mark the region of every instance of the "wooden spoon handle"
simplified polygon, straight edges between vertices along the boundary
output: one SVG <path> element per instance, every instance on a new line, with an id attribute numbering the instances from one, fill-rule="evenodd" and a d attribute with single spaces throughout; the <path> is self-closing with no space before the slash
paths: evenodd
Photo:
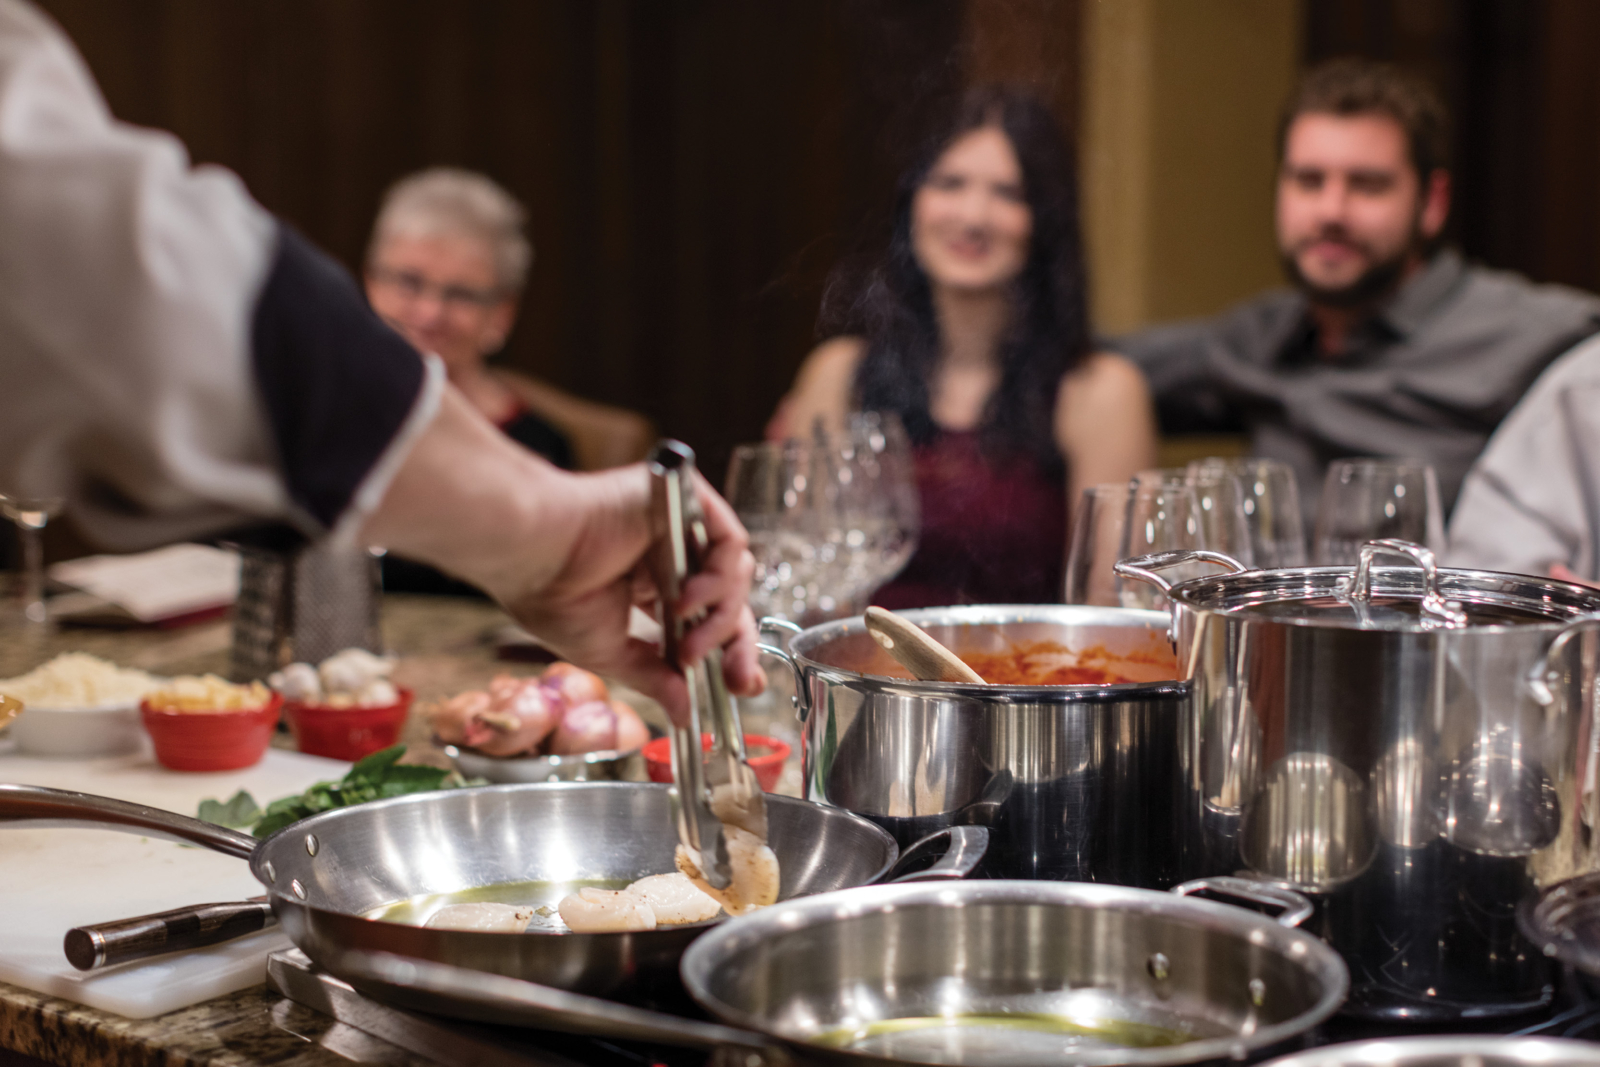
<path id="1" fill-rule="evenodd" d="M 876 641 L 919 680 L 984 684 L 984 679 L 949 650 L 911 622 L 887 610 L 875 606 L 865 609 L 866 628 Z"/>

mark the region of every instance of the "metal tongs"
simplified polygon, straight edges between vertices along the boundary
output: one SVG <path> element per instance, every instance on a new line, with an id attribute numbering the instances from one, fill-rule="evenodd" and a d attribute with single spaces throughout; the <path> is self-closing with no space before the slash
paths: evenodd
<path id="1" fill-rule="evenodd" d="M 704 514 L 695 491 L 695 454 L 685 443 L 664 439 L 653 448 L 648 464 L 652 485 L 653 538 L 652 571 L 658 589 L 663 656 L 669 664 L 683 671 L 689 695 L 688 724 L 671 723 L 671 753 L 674 782 L 672 804 L 678 838 L 706 879 L 715 888 L 724 889 L 732 882 L 724 823 L 739 826 L 766 841 L 767 823 L 763 791 L 746 760 L 742 726 L 722 675 L 720 650 L 713 649 L 699 664 L 681 665 L 680 647 L 684 635 L 699 619 L 679 620 L 677 610 L 685 580 L 700 571 L 710 544 Z M 702 759 L 702 721 L 706 721 L 713 743 Z"/>

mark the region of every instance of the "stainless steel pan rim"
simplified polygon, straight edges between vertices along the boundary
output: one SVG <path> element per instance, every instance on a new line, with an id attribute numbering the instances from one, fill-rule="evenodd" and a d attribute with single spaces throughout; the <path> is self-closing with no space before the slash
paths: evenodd
<path id="1" fill-rule="evenodd" d="M 1579 1064 L 1600 1064 L 1600 1046 L 1584 1040 L 1473 1034 L 1469 1035 L 1436 1035 L 1377 1039 L 1329 1045 L 1296 1053 L 1269 1061 L 1264 1067 L 1364 1067 L 1381 1064 L 1397 1067 L 1440 1067 L 1452 1063 L 1482 1067 L 1518 1064 L 1536 1065 Z"/>
<path id="2" fill-rule="evenodd" d="M 385 811 L 437 804 L 441 795 L 454 797 L 522 792 L 537 789 L 540 793 L 642 791 L 666 793 L 673 787 L 667 784 L 611 781 L 570 781 L 562 782 L 496 784 L 438 793 L 412 794 L 319 813 L 284 828 L 261 840 L 249 860 L 252 874 L 266 887 L 272 900 L 331 916 L 353 917 L 349 913 L 316 907 L 294 893 L 294 880 L 275 869 L 268 857 L 276 853 L 279 840 L 314 839 L 327 828 L 348 820 L 370 821 Z M 829 809 L 851 817 L 864 830 L 881 839 L 886 850 L 884 863 L 871 875 L 869 882 L 881 879 L 893 869 L 899 858 L 899 850 L 891 835 L 866 818 L 838 809 Z M 639 935 L 626 933 L 575 934 L 571 932 L 527 931 L 525 935 L 590 938 L 614 941 Z M 670 931 L 704 929 L 727 921 L 725 916 L 698 923 L 677 924 L 662 930 Z M 501 939 L 504 933 L 476 931 L 450 931 L 455 937 Z M 782 796 L 773 798 L 779 804 L 808 802 Z M 378 918 L 367 921 L 412 927 L 408 924 L 392 924 Z"/>
<path id="3" fill-rule="evenodd" d="M 708 932 L 691 945 L 680 964 L 680 973 L 691 996 L 721 1021 L 769 1037 L 806 1046 L 811 1035 L 784 1031 L 768 1020 L 727 1003 L 712 991 L 709 979 L 745 951 L 778 935 L 873 914 L 920 907 L 959 908 L 990 903 L 1029 903 L 1091 909 L 1110 909 L 1177 920 L 1203 929 L 1248 940 L 1250 945 L 1298 963 L 1318 984 L 1320 992 L 1313 1006 L 1288 1020 L 1263 1026 L 1248 1034 L 1199 1039 L 1168 1047 L 1118 1050 L 1113 1062 L 1144 1067 L 1239 1058 L 1297 1037 L 1336 1013 L 1348 992 L 1349 974 L 1340 956 L 1320 939 L 1242 908 L 1172 893 L 1092 883 L 994 880 L 953 883 L 867 886 L 783 901 Z"/>
<path id="4" fill-rule="evenodd" d="M 854 683 L 868 678 L 883 693 L 923 696 L 938 694 L 980 697 L 996 703 L 1035 703 L 1060 700 L 1067 693 L 1075 700 L 1120 700 L 1131 694 L 1182 694 L 1186 685 L 1178 680 L 1107 685 L 1040 686 L 914 681 L 852 671 L 818 661 L 808 654 L 809 650 L 848 635 L 866 632 L 862 618 L 851 617 L 792 633 L 784 650 L 769 646 L 763 650 L 792 657 L 796 667 L 832 683 Z M 1042 623 L 1139 628 L 1165 633 L 1170 622 L 1168 612 L 1085 605 L 1025 604 L 1017 605 L 966 605 L 908 610 L 897 613 L 919 626 L 996 626 L 1021 623 Z M 763 628 L 774 629 L 773 621 L 763 619 Z"/>

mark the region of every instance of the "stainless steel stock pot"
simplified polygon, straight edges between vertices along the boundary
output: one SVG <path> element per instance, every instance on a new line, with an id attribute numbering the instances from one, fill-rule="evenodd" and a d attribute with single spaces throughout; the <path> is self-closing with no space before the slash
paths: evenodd
<path id="1" fill-rule="evenodd" d="M 1529 893 L 1595 867 L 1594 729 L 1598 594 L 1581 586 L 1526 576 L 1438 568 L 1429 550 L 1406 542 L 1376 541 L 1362 547 L 1358 567 L 1252 571 L 1220 556 L 1238 572 L 1169 585 L 1157 572 L 1195 559 L 1195 553 L 1163 553 L 1117 563 L 1118 574 L 1157 584 L 1170 599 L 1176 650 L 1193 685 L 1194 714 L 1180 743 L 1182 876 L 1241 872 L 1310 894 L 1320 903 L 1316 929 L 1344 955 L 1353 973 L 1349 1012 L 1387 1018 L 1440 1019 L 1515 1013 L 1538 1006 L 1550 996 L 1547 961 L 1516 929 L 1515 908 Z M 1376 559 L 1396 555 L 1405 565 L 1377 567 Z"/>
<path id="2" fill-rule="evenodd" d="M 990 846 L 979 873 L 990 877 L 1072 879 L 1166 889 L 1178 880 L 1175 833 L 1178 739 L 1187 731 L 1188 686 L 1171 678 L 1166 613 L 1085 606 L 1027 605 L 933 608 L 902 613 L 958 654 L 1003 654 L 1043 642 L 1143 663 L 1155 680 L 1111 685 L 979 685 L 910 681 L 877 646 L 858 617 L 800 630 L 787 624 L 764 620 L 763 629 L 788 628 L 787 647 L 762 646 L 793 667 L 803 728 L 802 758 L 805 798 L 864 814 L 906 844 L 942 827 L 965 824 L 990 827 Z M 1148 664 L 1165 658 L 1166 671 Z"/>

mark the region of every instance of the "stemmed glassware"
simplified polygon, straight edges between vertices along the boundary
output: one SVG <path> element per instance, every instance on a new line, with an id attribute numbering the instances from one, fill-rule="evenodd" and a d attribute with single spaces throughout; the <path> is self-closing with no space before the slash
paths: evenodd
<path id="1" fill-rule="evenodd" d="M 818 595 L 817 577 L 833 558 L 823 513 L 830 473 L 825 455 L 811 442 L 798 440 L 737 445 L 730 462 L 725 495 L 747 529 L 756 566 L 751 602 L 757 617 L 770 615 L 798 622 L 815 606 Z"/>
<path id="2" fill-rule="evenodd" d="M 1187 474 L 1198 485 L 1214 479 L 1231 477 L 1237 481 L 1245 524 L 1248 529 L 1254 566 L 1264 569 L 1303 567 L 1307 561 L 1305 534 L 1296 479 L 1293 469 L 1281 461 L 1251 457 L 1235 458 L 1209 457 L 1188 463 Z"/>
<path id="3" fill-rule="evenodd" d="M 839 554 L 840 570 L 827 576 L 847 614 L 857 614 L 881 585 L 898 574 L 914 553 L 920 532 L 920 504 L 910 441 L 897 417 L 881 412 L 861 412 L 851 415 L 830 454 L 836 458 L 834 474 L 837 491 L 830 513 L 841 542 Z"/>
<path id="4" fill-rule="evenodd" d="M 1329 465 L 1319 505 L 1315 539 L 1316 561 L 1319 565 L 1355 565 L 1362 544 L 1374 538 L 1397 538 L 1422 544 L 1438 552 L 1444 548 L 1444 528 L 1439 490 L 1434 469 L 1424 461 L 1404 459 L 1344 459 Z"/>
<path id="5" fill-rule="evenodd" d="M 1138 608 L 1163 608 L 1167 602 L 1156 589 L 1142 582 L 1124 581 L 1111 570 L 1115 562 L 1151 552 L 1208 548 L 1200 504 L 1195 489 L 1181 481 L 1152 476 L 1141 481 L 1138 477 L 1128 483 L 1091 486 L 1085 489 L 1074 520 L 1068 552 L 1064 598 L 1067 603 Z M 1215 567 L 1204 562 L 1164 571 L 1173 582 L 1215 571 Z"/>
<path id="6" fill-rule="evenodd" d="M 0 494 L 0 510 L 18 529 L 23 555 L 21 594 L 21 617 L 29 624 L 44 624 L 49 618 L 44 596 L 45 576 L 43 557 L 42 532 L 50 520 L 59 514 L 64 504 L 60 497 L 34 497 L 15 494 Z"/>
<path id="7" fill-rule="evenodd" d="M 860 611 L 875 590 L 903 568 L 915 550 L 920 528 L 920 513 L 911 446 L 903 428 L 893 415 L 870 412 L 853 414 L 837 433 L 818 427 L 810 438 L 738 446 L 729 469 L 726 496 L 749 531 L 757 572 L 751 607 L 758 613 L 809 623 Z"/>

